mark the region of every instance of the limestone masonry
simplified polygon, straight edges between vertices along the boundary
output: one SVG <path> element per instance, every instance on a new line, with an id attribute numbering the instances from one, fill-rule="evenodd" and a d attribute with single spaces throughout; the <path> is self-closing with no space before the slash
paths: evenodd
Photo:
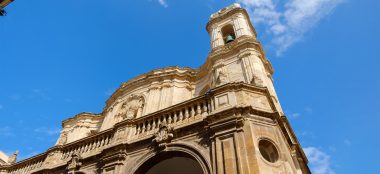
<path id="1" fill-rule="evenodd" d="M 217 174 L 297 174 L 310 173 L 307 164 L 307 159 L 288 121 L 283 112 L 274 88 L 272 77 L 273 71 L 271 64 L 265 56 L 262 46 L 256 39 L 256 33 L 245 10 L 236 3 L 212 15 L 206 27 L 211 39 L 211 51 L 204 64 L 198 69 L 171 67 L 154 70 L 122 84 L 107 101 L 102 114 L 82 113 L 63 121 L 62 130 L 55 146 L 40 154 L 16 163 L 17 153 L 9 157 L 0 152 L 0 174 L 43 173 L 61 174 L 66 173 L 84 173 L 88 174 L 103 173 L 109 174 L 176 173 L 181 169 L 181 174 L 192 173 Z"/>

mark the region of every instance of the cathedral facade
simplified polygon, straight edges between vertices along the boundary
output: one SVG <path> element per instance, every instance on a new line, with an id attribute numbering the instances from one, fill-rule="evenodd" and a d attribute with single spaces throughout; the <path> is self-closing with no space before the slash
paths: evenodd
<path id="1" fill-rule="evenodd" d="M 262 46 L 256 39 L 256 33 L 246 11 L 236 3 L 212 15 L 206 27 L 211 39 L 211 50 L 204 64 L 198 69 L 171 67 L 154 70 L 122 84 L 107 101 L 102 114 L 82 113 L 63 121 L 62 130 L 56 144 L 45 152 L 24 160 L 16 162 L 17 153 L 0 162 L 0 174 L 61 174 L 65 173 L 74 174 L 146 174 L 162 173 L 201 174 L 310 174 L 307 164 L 307 159 L 282 109 L 275 91 L 272 78 L 273 70 L 271 64 L 265 56 Z"/>

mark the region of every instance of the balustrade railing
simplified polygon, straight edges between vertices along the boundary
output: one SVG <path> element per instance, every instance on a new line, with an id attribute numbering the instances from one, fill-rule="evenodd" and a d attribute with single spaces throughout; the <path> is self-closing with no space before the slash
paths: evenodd
<path id="1" fill-rule="evenodd" d="M 159 112 L 144 116 L 135 120 L 135 136 L 140 136 L 149 135 L 154 133 L 158 130 L 161 123 L 164 123 L 172 127 L 180 126 L 186 124 L 190 123 L 193 121 L 201 119 L 206 116 L 211 112 L 210 101 L 204 100 L 206 98 L 202 97 L 195 100 L 179 104 Z"/>
<path id="2" fill-rule="evenodd" d="M 31 172 L 28 172 L 41 167 L 43 163 L 45 158 L 44 159 L 45 154 L 44 156 L 31 159 L 24 162 L 16 165 L 16 166 L 11 167 L 8 172 L 11 174 L 22 174 L 29 173 Z"/>
<path id="3" fill-rule="evenodd" d="M 93 137 L 91 139 L 80 142 L 74 143 L 73 144 L 63 148 L 62 153 L 63 153 L 62 158 L 62 159 L 66 159 L 71 157 L 72 154 L 76 153 L 80 154 L 84 154 L 93 152 L 101 150 L 104 147 L 110 144 L 113 137 L 113 133 L 112 131 L 108 131 L 108 132 L 97 135 L 99 136 Z"/>
<path id="4" fill-rule="evenodd" d="M 94 153 L 100 152 L 108 146 L 112 144 L 115 133 L 118 127 L 123 125 L 126 123 L 132 126 L 133 134 L 132 138 L 138 138 L 153 134 L 159 130 L 159 126 L 162 122 L 174 128 L 184 126 L 187 124 L 191 124 L 204 118 L 212 111 L 212 102 L 204 96 L 200 96 L 200 97 L 189 100 L 154 113 L 149 114 L 142 117 L 127 121 L 118 125 L 115 125 L 115 128 L 104 131 L 92 136 L 67 144 L 60 146 L 56 146 L 51 150 L 57 151 L 61 153 L 60 157 L 61 161 L 57 163 L 63 163 L 68 161 L 74 153 L 83 156 L 90 156 Z M 19 162 L 8 167 L 6 166 L 8 173 L 19 174 L 29 173 L 33 171 L 44 167 L 44 164 L 49 152 L 45 152 L 45 153 Z"/>

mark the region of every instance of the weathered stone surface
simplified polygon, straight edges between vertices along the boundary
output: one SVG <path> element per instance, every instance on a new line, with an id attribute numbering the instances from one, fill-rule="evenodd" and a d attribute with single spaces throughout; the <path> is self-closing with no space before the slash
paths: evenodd
<path id="1" fill-rule="evenodd" d="M 63 128 L 55 146 L 43 153 L 17 163 L 0 161 L 0 174 L 17 173 L 138 173 L 148 171 L 152 165 L 173 157 L 189 158 L 199 164 L 199 170 L 206 174 L 217 174 L 296 173 L 310 173 L 307 166 L 307 160 L 280 106 L 272 81 L 273 70 L 263 51 L 246 11 L 235 4 L 212 15 L 206 29 L 210 33 L 212 49 L 205 63 L 198 69 L 171 67 L 151 71 L 122 84 L 109 99 L 102 114 L 82 113 L 63 121 Z M 226 36 L 235 40 L 226 42 Z M 224 28 L 228 26 L 230 30 Z"/>

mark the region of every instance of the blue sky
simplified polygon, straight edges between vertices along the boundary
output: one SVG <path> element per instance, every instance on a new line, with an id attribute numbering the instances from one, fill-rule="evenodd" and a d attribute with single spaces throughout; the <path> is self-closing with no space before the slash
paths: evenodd
<path id="1" fill-rule="evenodd" d="M 122 82 L 156 68 L 175 65 L 197 68 L 204 62 L 210 49 L 208 36 L 205 27 L 210 14 L 236 1 L 202 0 L 183 1 L 165 0 L 113 0 L 105 2 L 97 0 L 68 1 L 35 0 L 37 1 L 16 1 L 7 8 L 8 16 L 0 18 L 0 149 L 9 154 L 18 149 L 21 159 L 43 152 L 54 144 L 60 131 L 61 121 L 81 112 L 101 112 L 108 97 Z M 310 166 L 314 173 L 321 174 L 346 173 L 374 173 L 380 152 L 377 146 L 380 142 L 379 137 L 380 93 L 379 47 L 380 29 L 378 8 L 380 1 L 360 0 L 237 0 L 248 9 L 260 39 L 275 70 L 274 80 L 276 89 L 283 107 L 302 145 L 309 156 Z"/>

